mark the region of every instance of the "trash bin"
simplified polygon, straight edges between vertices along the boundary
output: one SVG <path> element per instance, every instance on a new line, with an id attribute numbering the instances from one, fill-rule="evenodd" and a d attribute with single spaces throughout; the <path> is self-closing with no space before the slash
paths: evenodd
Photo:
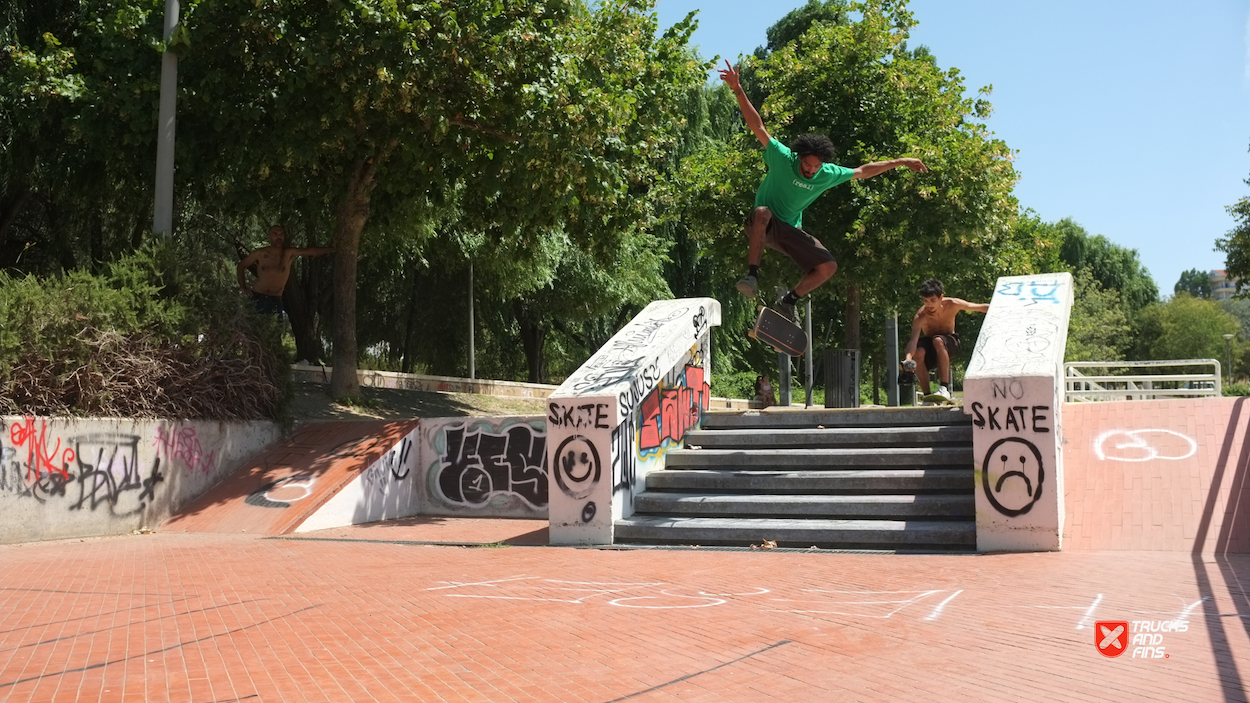
<path id="1" fill-rule="evenodd" d="M 856 349 L 828 349 L 825 353 L 825 395 L 824 408 L 856 408 L 860 406 L 859 375 L 860 363 L 860 351 Z"/>
<path id="2" fill-rule="evenodd" d="M 899 401 L 901 406 L 914 406 L 916 403 L 915 388 L 918 381 L 916 373 L 912 371 L 901 371 L 898 376 L 899 394 Z"/>

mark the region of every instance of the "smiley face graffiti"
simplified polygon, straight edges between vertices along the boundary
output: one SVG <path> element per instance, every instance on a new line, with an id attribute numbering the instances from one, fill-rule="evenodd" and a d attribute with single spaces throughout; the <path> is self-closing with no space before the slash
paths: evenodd
<path id="1" fill-rule="evenodd" d="M 576 500 L 586 498 L 591 494 L 601 478 L 602 467 L 598 451 L 591 440 L 581 435 L 574 435 L 567 438 L 559 445 L 553 460 L 553 471 L 558 485 L 565 494 Z"/>
<path id="2" fill-rule="evenodd" d="M 1030 441 L 1016 437 L 1009 437 L 996 441 L 986 453 L 982 468 L 982 482 L 985 495 L 993 507 L 1005 516 L 1013 517 L 1025 514 L 1039 501 L 1042 495 L 1045 472 L 1040 451 Z"/>

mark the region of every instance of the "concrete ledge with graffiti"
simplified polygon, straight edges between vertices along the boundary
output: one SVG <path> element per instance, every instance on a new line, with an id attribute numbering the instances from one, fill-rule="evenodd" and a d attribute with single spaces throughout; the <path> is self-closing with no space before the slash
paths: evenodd
<path id="1" fill-rule="evenodd" d="M 999 278 L 964 380 L 964 411 L 973 417 L 978 550 L 983 551 L 1045 551 L 1061 549 L 1064 514 L 1062 403 L 1064 386 L 1063 363 L 1073 291 L 1070 273 Z"/>
<path id="2" fill-rule="evenodd" d="M 549 397 L 547 418 L 549 475 L 554 482 L 549 509 L 550 537 L 553 544 L 612 544 L 614 520 L 633 514 L 633 495 L 643 487 L 647 473 L 663 468 L 665 452 L 681 444 L 687 431 L 699 427 L 703 413 L 710 407 L 710 328 L 721 324 L 720 303 L 710 298 L 654 301 L 614 336 Z"/>
<path id="3" fill-rule="evenodd" d="M 19 417 L 0 417 L 0 544 L 75 537 L 125 534 L 144 527 L 154 527 L 236 470 L 241 463 L 278 439 L 281 430 L 272 422 L 227 422 Z"/>

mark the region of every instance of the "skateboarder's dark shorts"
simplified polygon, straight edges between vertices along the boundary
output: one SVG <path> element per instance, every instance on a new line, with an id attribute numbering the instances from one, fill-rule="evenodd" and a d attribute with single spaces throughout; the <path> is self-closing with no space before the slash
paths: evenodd
<path id="1" fill-rule="evenodd" d="M 782 253 L 794 260 L 804 274 L 808 273 L 823 263 L 835 262 L 834 258 L 821 242 L 808 233 L 773 216 L 767 225 L 764 244 L 769 248 Z"/>
<path id="2" fill-rule="evenodd" d="M 284 310 L 281 296 L 276 296 L 261 294 L 253 291 L 251 295 L 253 305 L 257 312 L 263 315 L 272 315 L 281 320 Z"/>
<path id="3" fill-rule="evenodd" d="M 928 363 L 937 359 L 937 353 L 934 347 L 933 341 L 935 337 L 941 337 L 944 341 L 949 356 L 954 356 L 958 352 L 960 347 L 959 338 L 956 333 L 949 333 L 930 336 L 923 336 L 917 341 L 917 350 L 925 349 L 925 361 Z"/>

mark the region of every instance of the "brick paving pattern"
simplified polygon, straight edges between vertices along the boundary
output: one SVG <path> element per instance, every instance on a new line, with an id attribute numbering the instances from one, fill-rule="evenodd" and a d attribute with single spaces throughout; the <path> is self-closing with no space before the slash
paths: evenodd
<path id="1" fill-rule="evenodd" d="M 0 546 L 0 701 L 170 701 L 199 703 L 293 701 L 583 701 L 600 703 L 682 701 L 1247 701 L 1250 670 L 1250 406 L 1232 399 L 1065 405 L 1065 552 L 1040 554 L 908 555 L 695 549 L 612 550 L 547 547 L 546 521 L 422 517 L 293 535 L 294 527 L 412 427 L 412 423 L 326 423 L 301 429 L 151 535 Z M 1110 659 L 1097 647 L 1117 637 L 1099 621 L 1128 621 L 1124 653 Z M 261 500 L 290 502 L 277 510 Z"/>
<path id="2" fill-rule="evenodd" d="M 1182 552 L 1096 552 L 967 556 L 676 550 L 604 550 L 521 546 L 469 548 L 421 545 L 473 536 L 485 543 L 534 540 L 544 522 L 413 520 L 277 538 L 226 534 L 161 534 L 0 547 L 0 699 L 8 701 L 728 701 L 1245 701 L 1250 671 L 1250 556 L 1195 557 Z M 1160 634 L 1166 658 L 1143 658 L 1135 645 L 1117 659 L 1099 655 L 1094 639 L 1098 620 L 1186 620 L 1187 632 Z"/>
<path id="3" fill-rule="evenodd" d="M 1165 550 L 1196 551 L 1211 554 L 1250 554 L 1250 403 L 1247 398 L 1202 399 L 1065 404 L 1064 409 L 1064 460 L 1066 512 L 1065 549 Z"/>

